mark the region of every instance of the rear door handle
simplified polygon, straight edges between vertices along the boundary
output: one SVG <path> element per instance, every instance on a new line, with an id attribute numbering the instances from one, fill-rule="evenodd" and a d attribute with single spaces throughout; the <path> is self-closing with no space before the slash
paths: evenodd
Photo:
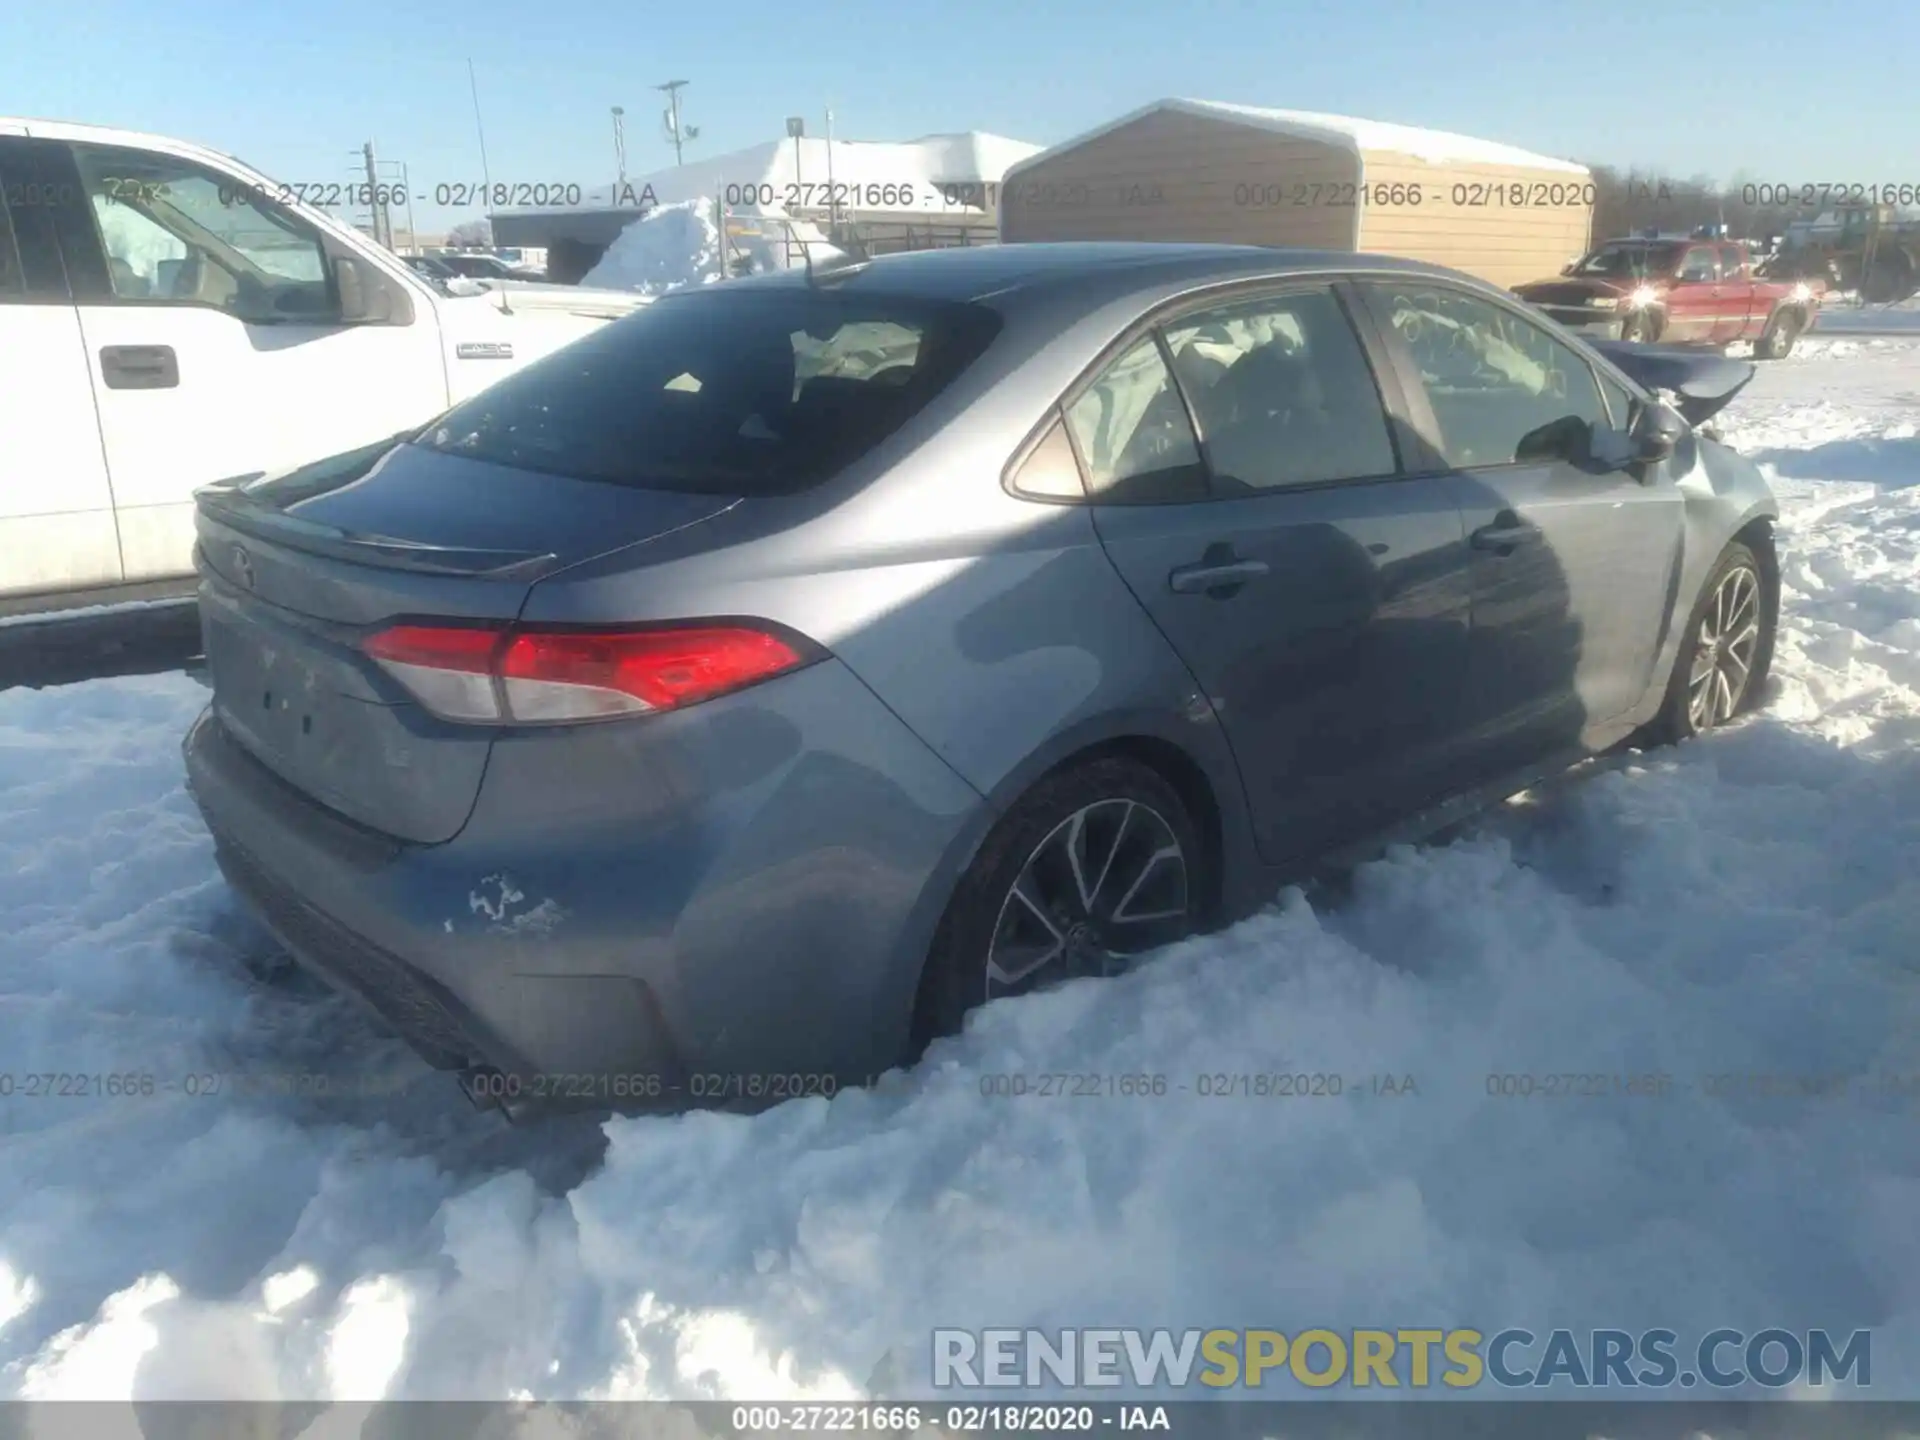
<path id="1" fill-rule="evenodd" d="M 1271 571 L 1268 563 L 1255 559 L 1200 563 L 1174 569 L 1168 577 L 1171 590 L 1182 594 L 1206 592 L 1220 599 L 1229 596 L 1250 580 L 1266 576 Z"/>
<path id="2" fill-rule="evenodd" d="M 173 347 L 162 345 L 104 346 L 100 352 L 101 371 L 107 387 L 114 389 L 176 388 L 180 383 L 177 357 Z"/>
<path id="3" fill-rule="evenodd" d="M 1542 532 L 1535 526 L 1523 523 L 1496 523 L 1472 531 L 1470 542 L 1474 548 L 1506 553 L 1519 546 L 1538 542 Z"/>

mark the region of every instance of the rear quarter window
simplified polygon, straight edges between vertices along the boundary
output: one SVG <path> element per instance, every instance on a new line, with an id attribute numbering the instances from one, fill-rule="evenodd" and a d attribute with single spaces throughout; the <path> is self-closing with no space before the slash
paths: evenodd
<path id="1" fill-rule="evenodd" d="M 811 290 L 754 289 L 667 297 L 505 380 L 448 413 L 415 442 L 447 453 L 571 477 L 652 489 L 747 495 L 791 493 L 826 480 L 869 452 L 947 386 L 989 346 L 1000 325 L 986 307 Z"/>

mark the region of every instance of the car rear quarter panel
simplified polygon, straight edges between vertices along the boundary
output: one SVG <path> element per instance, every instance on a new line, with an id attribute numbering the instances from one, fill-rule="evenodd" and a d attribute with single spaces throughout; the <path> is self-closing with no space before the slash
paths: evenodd
<path id="1" fill-rule="evenodd" d="M 589 564 L 535 585 L 524 617 L 530 621 L 749 615 L 778 620 L 825 646 L 996 810 L 1004 810 L 1048 770 L 1086 748 L 1135 736 L 1177 746 L 1203 773 L 1221 816 L 1229 867 L 1237 865 L 1247 835 L 1242 784 L 1217 721 L 1190 673 L 1121 580 L 1101 546 L 1086 507 L 1016 499 L 1000 483 L 1005 466 L 1074 380 L 1150 304 L 1185 287 L 1167 289 L 1078 313 L 1069 306 L 1013 310 L 993 348 L 916 421 L 841 479 L 806 495 L 754 501 L 699 527 Z"/>

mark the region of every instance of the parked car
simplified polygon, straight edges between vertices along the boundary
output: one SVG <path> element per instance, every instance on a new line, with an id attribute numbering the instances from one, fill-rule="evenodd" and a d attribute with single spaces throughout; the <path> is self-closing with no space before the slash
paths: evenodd
<path id="1" fill-rule="evenodd" d="M 1584 333 L 1636 341 L 1721 345 L 1751 340 L 1756 358 L 1773 359 L 1785 357 L 1816 315 L 1822 287 L 1815 281 L 1758 279 L 1746 244 L 1735 241 L 1706 242 L 1684 238 L 1629 238 L 1608 241 L 1568 267 L 1562 277 L 1516 286 L 1514 292 L 1566 326 Z"/>
<path id="2" fill-rule="evenodd" d="M 0 119 L 0 395 L 9 437 L 0 447 L 0 595 L 111 596 L 113 587 L 192 576 L 193 487 L 216 475 L 269 471 L 329 455 L 419 425 L 503 375 L 643 303 L 636 295 L 554 288 L 540 294 L 449 296 L 358 232 L 241 162 L 182 141 L 76 124 Z"/>
<path id="3" fill-rule="evenodd" d="M 435 256 L 422 254 L 403 256 L 405 263 L 416 273 L 433 280 L 445 281 L 457 278 L 458 273 Z"/>
<path id="4" fill-rule="evenodd" d="M 750 1104 L 830 1090 L 896 1064 L 983 1001 L 1121 967 L 1144 951 L 1248 913 L 1304 869 L 1442 824 L 1627 737 L 1683 739 L 1751 706 L 1770 663 L 1778 590 L 1771 495 L 1759 472 L 1633 378 L 1637 367 L 1703 421 L 1754 373 L 1749 363 L 1624 346 L 1608 359 L 1501 291 L 1445 269 L 1377 257 L 1203 245 L 1037 244 L 913 253 L 678 292 L 498 384 L 413 436 L 278 476 L 206 488 L 197 519 L 211 704 L 184 742 L 189 782 L 231 882 L 310 968 L 371 1004 L 433 1064 L 461 1073 L 471 1094 L 519 1109 L 553 1101 Z"/>
<path id="5" fill-rule="evenodd" d="M 493 254 L 445 251 L 436 254 L 431 258 L 457 275 L 472 279 L 483 279 L 537 281 L 544 279 L 544 271 L 511 265 Z"/>

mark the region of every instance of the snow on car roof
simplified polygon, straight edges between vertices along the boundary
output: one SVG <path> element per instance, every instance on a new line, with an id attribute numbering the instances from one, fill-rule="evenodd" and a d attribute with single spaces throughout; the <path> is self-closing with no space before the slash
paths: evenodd
<path id="1" fill-rule="evenodd" d="M 1061 151 L 1068 150 L 1152 114 L 1169 111 L 1209 119 L 1242 123 L 1280 133 L 1344 145 L 1357 151 L 1388 151 L 1412 156 L 1433 163 L 1477 163 L 1521 167 L 1583 175 L 1591 173 L 1586 166 L 1498 142 L 1393 123 L 1320 113 L 1266 108 L 1206 100 L 1170 98 L 1151 103 L 1021 162 L 1007 173 L 1012 174 Z"/>

